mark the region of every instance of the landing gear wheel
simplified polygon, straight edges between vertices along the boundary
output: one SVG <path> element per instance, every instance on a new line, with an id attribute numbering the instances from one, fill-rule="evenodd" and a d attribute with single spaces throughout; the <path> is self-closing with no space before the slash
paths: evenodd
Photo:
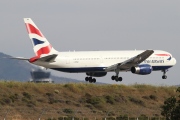
<path id="1" fill-rule="evenodd" d="M 96 81 L 95 77 L 94 79 L 93 77 L 92 82 L 95 83 Z"/>
<path id="2" fill-rule="evenodd" d="M 167 77 L 168 76 L 164 75 L 163 74 L 162 79 L 167 79 Z"/>
<path id="3" fill-rule="evenodd" d="M 118 76 L 115 76 L 115 80 L 118 81 Z"/>
<path id="4" fill-rule="evenodd" d="M 95 83 L 96 81 L 96 79 L 91 77 L 85 77 L 85 81 L 88 82 L 89 80 L 89 83 Z"/>
<path id="5" fill-rule="evenodd" d="M 91 80 L 93 79 L 89 80 L 89 84 L 90 83 L 94 82 Z"/>
<path id="6" fill-rule="evenodd" d="M 114 76 L 112 76 L 111 79 L 117 81 L 115 82 L 122 81 L 122 77 Z"/>
<path id="7" fill-rule="evenodd" d="M 117 68 L 118 69 L 115 69 L 116 76 L 112 76 L 111 79 L 117 81 L 115 82 L 122 81 L 122 77 L 118 77 L 119 75 L 119 71 L 121 71 Z"/>
<path id="8" fill-rule="evenodd" d="M 168 70 L 169 69 L 161 71 L 163 72 L 162 80 L 163 79 L 167 79 L 166 73 Z"/>
<path id="9" fill-rule="evenodd" d="M 111 79 L 114 80 L 115 80 L 115 76 L 112 76 Z"/>
<path id="10" fill-rule="evenodd" d="M 115 81 L 118 82 L 119 81 L 118 76 L 115 76 Z"/>
<path id="11" fill-rule="evenodd" d="M 93 82 L 92 77 L 89 77 L 89 82 L 92 83 Z"/>
<path id="12" fill-rule="evenodd" d="M 119 76 L 118 81 L 122 81 L 122 77 L 120 77 Z"/>
<path id="13" fill-rule="evenodd" d="M 87 83 L 89 81 L 89 77 L 86 77 L 85 80 Z"/>

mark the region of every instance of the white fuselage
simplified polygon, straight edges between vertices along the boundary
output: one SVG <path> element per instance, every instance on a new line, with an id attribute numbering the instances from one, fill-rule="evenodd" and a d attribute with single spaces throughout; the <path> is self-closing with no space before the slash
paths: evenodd
<path id="1" fill-rule="evenodd" d="M 67 72 L 77 72 L 75 73 L 82 72 L 103 72 L 105 68 L 106 68 L 112 65 L 123 62 L 143 52 L 145 50 L 136 50 L 130 51 L 92 51 L 72 52 L 59 52 L 57 57 L 55 58 L 54 62 L 45 62 L 37 61 L 32 64 L 34 64 L 42 66 L 46 68 L 48 68 L 60 71 Z M 173 58 L 171 54 L 167 52 L 159 50 L 154 50 L 154 53 L 148 58 L 141 63 L 142 64 L 148 64 L 152 66 L 153 70 L 165 70 L 171 67 L 176 64 L 176 62 L 175 58 Z"/>
<path id="2" fill-rule="evenodd" d="M 85 72 L 87 76 L 84 80 L 91 82 L 96 82 L 96 79 L 91 77 L 100 77 L 104 76 L 109 72 L 114 71 L 116 76 L 112 76 L 111 79 L 114 80 L 118 81 L 122 81 L 122 77 L 119 77 L 119 72 L 124 71 L 130 71 L 135 74 L 144 75 L 150 74 L 153 70 L 162 70 L 163 74 L 162 78 L 165 79 L 168 77 L 165 74 L 168 68 L 173 67 L 176 63 L 175 57 L 174 59 L 171 54 L 167 52 L 159 50 L 140 50 L 118 51 L 93 51 L 71 52 L 59 52 L 55 50 L 32 20 L 31 18 L 24 18 L 24 21 L 30 38 L 33 45 L 33 48 L 36 56 L 33 57 L 29 59 L 21 58 L 17 57 L 13 59 L 27 60 L 31 63 L 34 64 L 48 68 L 64 72 L 72 72 L 74 73 Z"/>

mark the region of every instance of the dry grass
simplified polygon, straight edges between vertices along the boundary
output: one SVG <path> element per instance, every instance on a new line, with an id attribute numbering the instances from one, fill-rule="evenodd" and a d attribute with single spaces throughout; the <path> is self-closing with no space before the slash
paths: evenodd
<path id="1" fill-rule="evenodd" d="M 140 85 L 138 84 L 126 86 L 127 85 L 107 85 L 85 84 L 81 83 L 75 84 L 76 83 L 62 84 L 41 84 L 17 82 L 11 81 L 12 82 L 0 81 L 0 108 L 10 108 L 12 112 L 15 112 L 15 114 L 22 115 L 22 110 L 30 111 L 23 114 L 23 115 L 27 114 L 32 115 L 39 116 L 43 108 L 44 109 L 55 110 L 54 114 L 57 116 L 64 114 L 68 114 L 72 115 L 72 114 L 87 116 L 93 111 L 98 116 L 106 115 L 109 112 L 111 116 L 116 116 L 123 115 L 127 114 L 131 116 L 139 116 L 142 114 L 149 116 L 153 116 L 155 115 L 160 116 L 160 107 L 163 103 L 165 99 L 176 94 L 176 87 L 170 86 L 159 86 L 143 85 L 145 84 Z M 72 113 L 64 113 L 68 111 Z"/>

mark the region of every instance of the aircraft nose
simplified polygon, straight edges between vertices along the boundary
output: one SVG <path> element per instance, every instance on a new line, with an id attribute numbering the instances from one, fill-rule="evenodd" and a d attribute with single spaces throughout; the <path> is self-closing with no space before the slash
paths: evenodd
<path id="1" fill-rule="evenodd" d="M 174 66 L 176 63 L 176 59 L 174 57 L 173 60 Z"/>

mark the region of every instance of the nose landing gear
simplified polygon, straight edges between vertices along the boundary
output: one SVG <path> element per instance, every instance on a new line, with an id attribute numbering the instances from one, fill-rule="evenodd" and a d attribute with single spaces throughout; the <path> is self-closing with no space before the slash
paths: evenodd
<path id="1" fill-rule="evenodd" d="M 163 70 L 163 74 L 162 79 L 167 79 L 166 72 L 169 70 Z"/>

